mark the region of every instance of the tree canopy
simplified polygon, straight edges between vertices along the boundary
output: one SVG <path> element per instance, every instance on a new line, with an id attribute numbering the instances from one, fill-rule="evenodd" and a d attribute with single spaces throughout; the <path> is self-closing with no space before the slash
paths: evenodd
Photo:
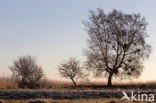
<path id="1" fill-rule="evenodd" d="M 112 86 L 112 77 L 120 77 L 120 79 L 124 79 L 134 77 L 136 78 L 140 76 L 143 70 L 143 61 L 147 58 L 149 57 L 151 49 L 150 45 L 146 42 L 146 37 L 148 37 L 146 30 L 147 23 L 144 17 L 143 17 L 139 14 L 128 14 L 114 9 L 114 10 L 107 14 L 101 9 L 97 9 L 97 11 L 90 11 L 89 18 L 88 20 L 84 21 L 85 26 L 89 37 L 88 40 L 88 47 L 85 51 L 85 54 L 87 58 L 87 65 L 89 70 L 93 71 L 93 72 L 96 76 L 100 76 L 102 75 L 106 77 L 108 77 L 108 86 Z"/>

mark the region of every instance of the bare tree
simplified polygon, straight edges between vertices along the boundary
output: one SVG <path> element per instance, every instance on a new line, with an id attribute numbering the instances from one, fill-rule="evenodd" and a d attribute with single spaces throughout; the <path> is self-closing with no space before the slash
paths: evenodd
<path id="1" fill-rule="evenodd" d="M 71 79 L 75 87 L 77 86 L 77 85 L 76 81 L 81 78 L 82 78 L 83 74 L 82 72 L 82 68 L 80 64 L 80 61 L 73 57 L 70 57 L 72 58 L 68 58 L 70 59 L 61 64 L 59 64 L 58 69 L 60 73 L 63 77 Z"/>
<path id="2" fill-rule="evenodd" d="M 43 76 L 43 73 L 42 68 L 37 65 L 36 62 L 35 58 L 31 56 L 22 56 L 20 57 L 16 60 L 14 61 L 13 66 L 11 66 L 9 67 L 12 72 L 12 77 L 17 80 L 18 80 L 19 84 L 20 87 L 24 88 L 26 87 L 31 88 L 35 88 L 40 84 L 38 84 L 40 80 Z"/>
<path id="3" fill-rule="evenodd" d="M 143 60 L 149 57 L 149 56 L 151 49 L 150 45 L 147 44 L 145 40 L 148 36 L 146 33 L 146 29 L 147 23 L 144 17 L 141 17 L 140 14 L 127 14 L 120 11 L 114 10 L 111 12 L 107 14 L 106 15 L 102 9 L 97 9 L 97 11 L 90 11 L 89 20 L 85 21 L 84 22 L 85 25 L 89 36 L 88 43 L 88 49 L 85 50 L 85 54 L 87 57 L 87 62 L 88 70 L 91 70 L 97 76 L 102 76 L 108 77 L 108 86 L 112 86 L 112 77 L 120 77 L 120 79 L 123 79 L 135 77 L 136 78 L 140 76 L 142 71 L 143 71 Z"/>

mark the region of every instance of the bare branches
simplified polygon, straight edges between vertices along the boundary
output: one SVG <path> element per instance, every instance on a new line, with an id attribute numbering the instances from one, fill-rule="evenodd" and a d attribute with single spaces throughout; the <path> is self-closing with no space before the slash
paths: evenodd
<path id="1" fill-rule="evenodd" d="M 36 62 L 35 58 L 31 56 L 22 56 L 17 59 L 19 60 L 15 60 L 13 66 L 11 66 L 9 67 L 13 74 L 14 75 L 12 75 L 14 79 L 18 80 L 19 84 L 20 87 L 25 88 L 25 87 L 32 88 L 37 88 L 35 87 L 39 84 L 37 84 L 41 78 L 42 78 L 43 74 L 42 68 L 37 65 Z"/>
<path id="2" fill-rule="evenodd" d="M 143 63 L 142 60 L 150 55 L 151 47 L 145 42 L 145 38 L 149 35 L 146 34 L 146 29 L 147 23 L 145 19 L 146 18 L 141 17 L 140 14 L 127 14 L 123 13 L 120 11 L 114 10 L 106 15 L 101 8 L 96 11 L 90 11 L 89 20 L 84 22 L 85 26 L 86 26 L 89 37 L 88 42 L 89 46 L 85 53 L 87 57 L 87 64 L 90 69 L 91 70 L 95 72 L 93 73 L 101 73 L 101 74 L 105 72 L 109 74 L 109 76 L 117 75 L 119 74 L 123 74 L 124 72 L 124 75 L 127 73 L 127 76 L 137 77 L 141 74 L 142 70 L 141 67 L 143 67 Z M 128 71 L 129 70 L 123 68 L 135 68 L 135 70 L 131 71 L 131 73 L 124 71 Z M 135 61 L 139 64 L 135 64 L 135 63 L 131 61 Z M 111 85 L 111 80 L 109 80 L 109 85 Z M 112 77 L 108 77 L 108 79 L 112 79 Z"/>
<path id="3" fill-rule="evenodd" d="M 83 76 L 84 76 L 82 72 L 83 72 L 82 69 L 83 69 L 80 64 L 80 61 L 75 58 L 71 57 L 73 58 L 68 58 L 70 59 L 66 61 L 58 66 L 58 69 L 60 73 L 63 77 L 71 79 L 75 87 L 76 85 L 77 87 L 76 81 L 81 78 L 83 78 Z"/>

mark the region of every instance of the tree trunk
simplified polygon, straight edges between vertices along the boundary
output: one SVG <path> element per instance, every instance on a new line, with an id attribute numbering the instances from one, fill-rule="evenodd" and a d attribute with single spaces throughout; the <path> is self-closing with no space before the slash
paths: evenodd
<path id="1" fill-rule="evenodd" d="M 75 87 L 77 87 L 77 85 L 73 78 L 71 78 L 72 81 Z"/>
<path id="2" fill-rule="evenodd" d="M 110 73 L 108 77 L 108 79 L 107 86 L 110 87 L 112 86 L 112 81 L 113 73 Z"/>

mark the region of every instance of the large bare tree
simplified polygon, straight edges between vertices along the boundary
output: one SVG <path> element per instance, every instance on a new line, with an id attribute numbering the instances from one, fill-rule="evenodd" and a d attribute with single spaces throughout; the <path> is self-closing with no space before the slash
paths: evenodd
<path id="1" fill-rule="evenodd" d="M 141 17 L 140 14 L 127 14 L 120 11 L 114 10 L 111 12 L 107 14 L 106 15 L 102 9 L 97 9 L 97 11 L 90 11 L 89 20 L 85 21 L 84 22 L 87 32 L 89 36 L 88 41 L 88 47 L 85 51 L 85 55 L 87 56 L 87 65 L 89 70 L 92 70 L 95 75 L 98 76 L 105 75 L 103 76 L 108 77 L 108 86 L 112 86 L 112 77 L 119 77 L 123 79 L 134 77 L 139 77 L 141 73 L 143 70 L 143 60 L 149 57 L 149 56 L 151 49 L 150 45 L 147 44 L 145 40 L 148 36 L 146 33 L 146 29 L 147 23 L 144 17 Z"/>
<path id="2" fill-rule="evenodd" d="M 74 57 L 70 57 L 72 58 L 68 58 L 70 59 L 68 60 L 63 63 L 59 64 L 58 69 L 60 73 L 63 77 L 71 79 L 71 80 L 76 88 L 77 84 L 76 81 L 79 79 L 83 77 L 82 69 L 83 69 L 80 64 L 80 63 L 81 62 Z"/>
<path id="3" fill-rule="evenodd" d="M 20 87 L 24 88 L 28 87 L 26 88 L 38 88 L 36 87 L 40 85 L 38 84 L 40 80 L 43 76 L 43 72 L 41 67 L 37 65 L 36 60 L 34 57 L 30 56 L 20 56 L 22 57 L 18 57 L 18 59 L 13 62 L 13 66 L 11 66 L 9 67 L 13 74 L 12 75 L 13 78 L 17 80 L 18 80 L 19 84 Z"/>

